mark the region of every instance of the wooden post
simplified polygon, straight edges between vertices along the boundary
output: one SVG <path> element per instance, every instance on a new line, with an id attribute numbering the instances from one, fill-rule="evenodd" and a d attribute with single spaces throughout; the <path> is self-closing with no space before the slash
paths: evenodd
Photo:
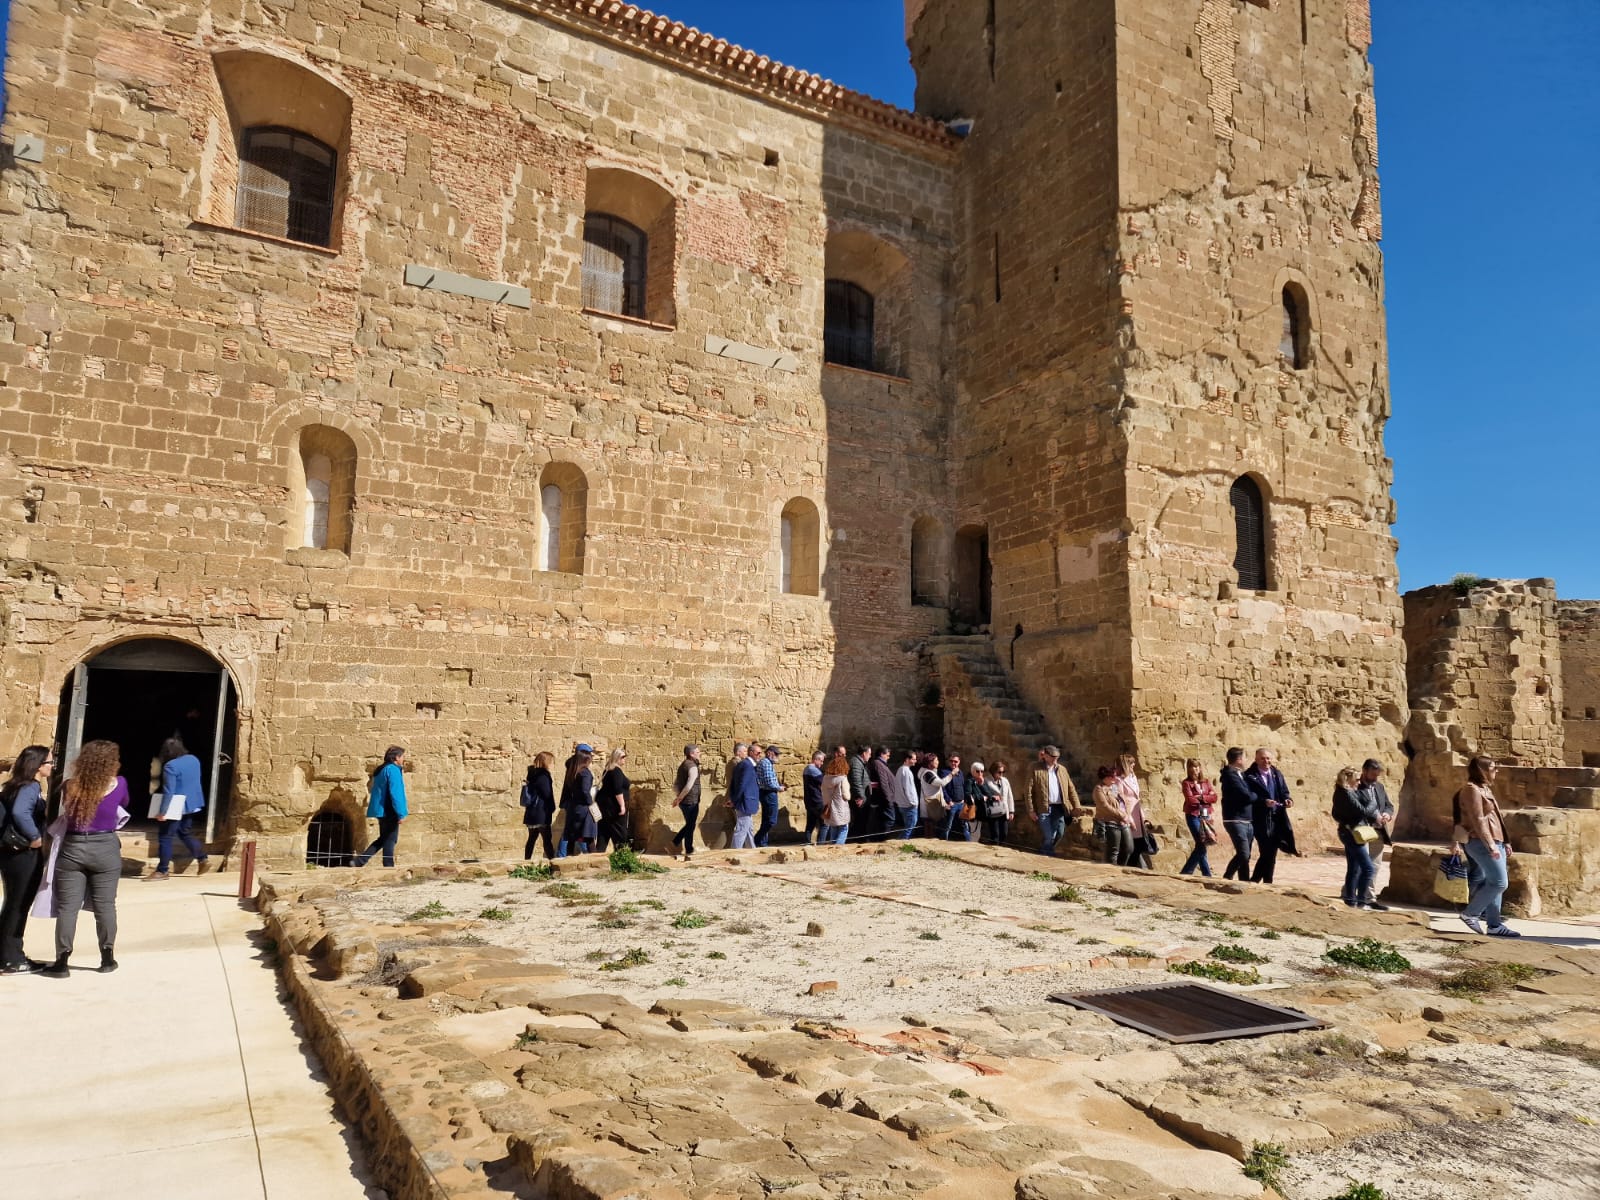
<path id="1" fill-rule="evenodd" d="M 238 893 L 239 898 L 247 899 L 252 897 L 255 889 L 254 880 L 256 853 L 256 840 L 243 841 L 240 848 L 240 871 Z"/>

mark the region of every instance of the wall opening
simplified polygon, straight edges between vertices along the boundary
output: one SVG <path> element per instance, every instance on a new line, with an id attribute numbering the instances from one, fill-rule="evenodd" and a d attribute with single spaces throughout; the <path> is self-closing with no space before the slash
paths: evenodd
<path id="1" fill-rule="evenodd" d="M 176 734 L 199 760 L 207 804 L 203 817 L 205 841 L 211 842 L 230 817 L 238 727 L 238 698 L 230 674 L 218 660 L 194 645 L 168 638 L 138 638 L 113 645 L 79 662 L 63 684 L 56 740 L 64 770 L 85 742 L 102 739 L 117 743 L 121 753 L 121 773 L 129 784 L 131 828 L 155 831 L 159 824 L 149 816 L 150 798 L 161 786 L 160 751 L 163 741 Z"/>
<path id="2" fill-rule="evenodd" d="M 289 548 L 303 548 L 351 553 L 357 458 L 355 442 L 342 431 L 329 426 L 309 425 L 299 431 L 290 461 L 290 507 L 286 543 Z"/>
<path id="3" fill-rule="evenodd" d="M 342 867 L 348 865 L 354 853 L 352 828 L 349 819 L 339 812 L 325 809 L 312 816 L 308 825 L 305 861 L 308 867 Z"/>
<path id="4" fill-rule="evenodd" d="M 589 170 L 586 183 L 582 283 L 582 305 L 586 310 L 670 325 L 675 321 L 676 207 L 673 195 L 658 183 L 634 172 L 615 168 L 596 167 Z"/>
<path id="5" fill-rule="evenodd" d="M 824 359 L 826 363 L 899 376 L 909 375 L 909 345 L 913 306 L 916 300 L 913 269 L 909 257 L 890 243 L 865 231 L 847 230 L 830 234 L 825 245 Z"/>
<path id="6" fill-rule="evenodd" d="M 1242 476 L 1234 482 L 1230 490 L 1230 502 L 1235 520 L 1236 548 L 1234 563 L 1239 588 L 1247 590 L 1263 591 L 1268 589 L 1267 552 L 1267 520 L 1264 497 L 1258 484 L 1250 476 Z"/>
<path id="7" fill-rule="evenodd" d="M 780 591 L 785 594 L 816 596 L 820 594 L 820 524 L 818 511 L 814 503 L 804 498 L 794 498 L 785 505 L 780 515 Z"/>
<path id="8" fill-rule="evenodd" d="M 991 617 L 992 585 L 992 568 L 989 552 L 989 535 L 986 527 L 973 525 L 961 528 L 955 535 L 952 610 L 954 617 L 961 622 L 975 626 L 988 624 Z"/>
<path id="9" fill-rule="evenodd" d="M 1298 283 L 1290 283 L 1284 287 L 1282 296 L 1283 321 L 1279 355 L 1295 370 L 1303 369 L 1310 364 L 1310 340 L 1311 326 L 1309 300 L 1303 288 Z"/>
<path id="10" fill-rule="evenodd" d="M 939 522 L 931 516 L 921 516 L 914 521 L 912 529 L 910 570 L 912 604 L 916 606 L 944 607 L 947 600 L 946 578 L 947 574 L 943 541 L 943 531 Z"/>
<path id="11" fill-rule="evenodd" d="M 583 471 L 574 464 L 553 462 L 546 465 L 541 473 L 539 483 L 538 544 L 536 548 L 536 561 L 538 570 L 578 574 L 583 574 L 586 540 L 587 481 Z"/>

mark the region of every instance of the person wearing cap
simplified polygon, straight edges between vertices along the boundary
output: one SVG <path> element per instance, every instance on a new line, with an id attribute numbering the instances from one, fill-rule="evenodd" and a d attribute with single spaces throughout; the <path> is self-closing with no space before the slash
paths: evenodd
<path id="1" fill-rule="evenodd" d="M 560 801 L 560 806 L 565 815 L 561 839 L 557 847 L 557 858 L 586 852 L 598 834 L 598 828 L 590 808 L 593 788 L 593 777 L 589 767 L 593 757 L 593 747 L 586 742 L 575 743 L 574 752 L 564 763 L 564 779 Z"/>
<path id="2" fill-rule="evenodd" d="M 684 758 L 678 770 L 675 780 L 673 805 L 679 808 L 684 820 L 684 826 L 672 839 L 675 848 L 681 845 L 685 861 L 692 856 L 694 849 L 694 832 L 698 818 L 701 792 L 700 747 L 692 744 L 684 747 Z"/>
<path id="3" fill-rule="evenodd" d="M 778 820 L 779 804 L 779 794 L 787 788 L 777 778 L 776 765 L 780 752 L 778 745 L 768 745 L 756 764 L 761 818 L 760 825 L 755 834 L 754 840 L 756 847 L 767 847 Z"/>
<path id="4" fill-rule="evenodd" d="M 735 823 L 730 849 L 753 848 L 755 844 L 752 833 L 753 818 L 759 807 L 759 789 L 754 762 L 750 760 L 748 743 L 740 742 L 734 746 L 734 754 L 729 773 L 728 801 L 735 814 Z"/>

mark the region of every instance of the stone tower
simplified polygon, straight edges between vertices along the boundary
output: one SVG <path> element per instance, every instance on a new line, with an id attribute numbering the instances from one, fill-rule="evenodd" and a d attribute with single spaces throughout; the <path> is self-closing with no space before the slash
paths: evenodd
<path id="1" fill-rule="evenodd" d="M 990 628 L 1015 682 L 1082 769 L 1132 748 L 1158 780 L 1154 807 L 1171 810 L 1186 755 L 1215 766 L 1226 743 L 1275 747 L 1312 815 L 1324 812 L 1336 768 L 1375 755 L 1397 767 L 1406 712 L 1389 463 L 1381 441 L 1388 405 L 1373 88 L 1367 0 L 907 0 L 907 22 L 921 113 L 973 122 L 961 152 L 953 308 L 958 541 L 986 547 Z"/>

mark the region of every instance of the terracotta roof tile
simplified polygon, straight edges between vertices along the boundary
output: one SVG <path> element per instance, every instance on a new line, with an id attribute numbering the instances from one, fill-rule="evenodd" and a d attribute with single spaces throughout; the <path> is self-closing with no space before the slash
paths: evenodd
<path id="1" fill-rule="evenodd" d="M 509 6 L 557 20 L 566 25 L 608 37 L 624 45 L 779 102 L 786 102 L 856 123 L 885 128 L 901 136 L 950 148 L 958 143 L 942 123 L 841 86 L 817 74 L 789 66 L 672 19 L 621 0 L 508 0 Z"/>

